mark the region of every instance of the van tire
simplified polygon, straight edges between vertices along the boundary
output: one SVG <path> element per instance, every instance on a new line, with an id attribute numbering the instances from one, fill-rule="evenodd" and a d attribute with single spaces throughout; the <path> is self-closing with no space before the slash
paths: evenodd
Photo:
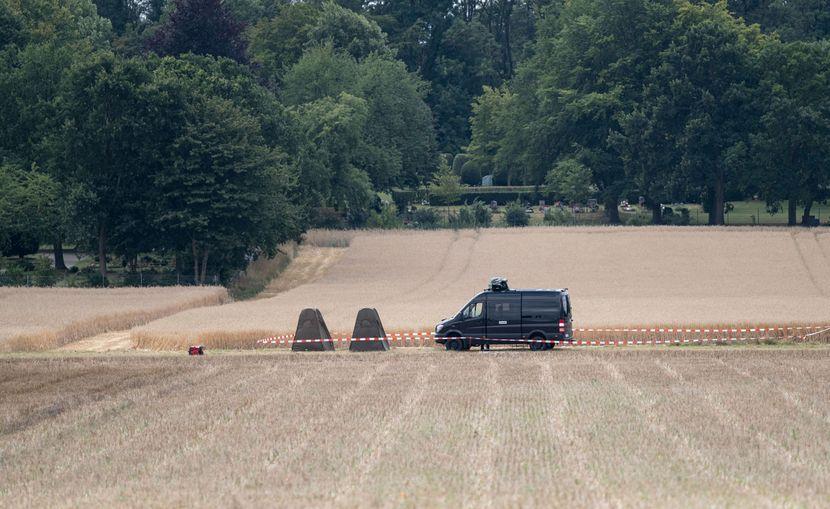
<path id="1" fill-rule="evenodd" d="M 536 351 L 540 351 L 549 349 L 550 345 L 545 343 L 532 342 L 535 341 L 544 340 L 545 338 L 539 334 L 535 334 L 529 338 L 531 341 L 529 344 L 531 350 Z"/>
<path id="2" fill-rule="evenodd" d="M 463 349 L 463 345 L 461 339 L 457 337 L 448 337 L 445 343 L 446 350 L 451 351 L 460 351 Z"/>

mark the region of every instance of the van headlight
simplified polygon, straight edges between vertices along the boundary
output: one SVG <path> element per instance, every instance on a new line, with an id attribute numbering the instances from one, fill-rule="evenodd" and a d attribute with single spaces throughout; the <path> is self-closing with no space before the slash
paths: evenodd
<path id="1" fill-rule="evenodd" d="M 440 333 L 443 328 L 443 324 L 438 324 L 436 327 L 436 332 L 439 333 Z"/>

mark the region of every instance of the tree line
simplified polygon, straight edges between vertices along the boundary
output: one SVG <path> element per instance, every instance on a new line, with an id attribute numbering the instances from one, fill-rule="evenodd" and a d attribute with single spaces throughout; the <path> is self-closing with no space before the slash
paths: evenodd
<path id="1" fill-rule="evenodd" d="M 796 204 L 804 204 L 804 224 L 814 223 L 809 213 L 814 202 L 826 200 L 830 178 L 830 47 L 826 38 L 830 13 L 821 2 L 710 2 L 646 0 L 573 0 L 564 3 L 539 21 L 534 53 L 519 68 L 515 77 L 506 85 L 488 88 L 473 102 L 472 139 L 466 151 L 468 171 L 494 175 L 506 183 L 543 184 L 580 196 L 589 185 L 603 200 L 611 222 L 619 222 L 616 204 L 621 197 L 642 196 L 653 212 L 653 222 L 660 223 L 661 202 L 703 202 L 712 224 L 723 224 L 726 200 L 759 195 L 774 212 L 787 200 L 789 224 L 796 224 Z"/>
<path id="2" fill-rule="evenodd" d="M 761 195 L 773 209 L 788 200 L 790 221 L 795 224 L 795 206 L 825 199 L 828 186 L 828 86 L 830 16 L 822 0 L 741 0 L 713 2 L 686 0 L 431 0 L 417 2 L 345 0 L 292 2 L 285 0 L 0 0 L 0 252 L 8 256 L 32 253 L 43 243 L 54 245 L 56 268 L 63 268 L 62 247 L 68 243 L 98 253 L 101 275 L 106 277 L 108 255 L 133 264 L 141 252 L 162 252 L 200 281 L 213 272 L 228 278 L 256 256 L 267 256 L 310 226 L 359 227 L 381 206 L 377 192 L 460 179 L 475 183 L 488 174 L 501 184 L 545 185 L 563 197 L 578 200 L 593 193 L 602 199 L 613 223 L 620 198 L 643 195 L 660 223 L 660 202 L 703 201 L 713 223 L 722 224 L 724 204 L 730 196 Z"/>

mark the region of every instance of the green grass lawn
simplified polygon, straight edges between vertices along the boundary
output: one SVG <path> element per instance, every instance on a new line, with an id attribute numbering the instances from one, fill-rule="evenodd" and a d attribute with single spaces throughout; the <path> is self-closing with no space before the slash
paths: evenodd
<path id="1" fill-rule="evenodd" d="M 787 225 L 787 201 L 782 202 L 782 207 L 780 211 L 772 215 L 767 212 L 765 201 L 731 201 L 734 209 L 726 215 L 726 221 L 727 225 Z M 708 215 L 700 204 L 673 204 L 669 205 L 676 213 L 679 208 L 687 208 L 690 212 L 691 225 L 708 225 Z M 651 210 L 632 205 L 633 211 L 629 212 L 620 211 L 620 216 L 624 224 L 634 220 L 641 224 L 648 224 L 651 220 Z M 570 216 L 573 221 L 567 224 L 586 225 L 605 224 L 604 212 L 601 206 L 597 213 L 581 213 Z M 822 225 L 830 224 L 830 205 L 824 204 L 815 204 L 810 212 L 820 220 Z M 538 206 L 534 206 L 530 219 L 530 226 L 544 225 L 543 215 Z M 444 220 L 448 212 L 457 213 L 460 206 L 434 206 L 423 207 L 434 208 Z M 503 214 L 505 206 L 500 206 L 493 215 L 493 226 L 504 226 Z M 797 210 L 797 219 L 799 223 L 803 214 L 803 207 L 799 206 Z"/>
<path id="2" fill-rule="evenodd" d="M 730 225 L 751 225 L 755 224 L 768 225 L 787 225 L 787 212 L 788 202 L 782 202 L 780 211 L 772 215 L 767 212 L 765 201 L 736 201 L 732 203 L 734 209 L 726 215 L 726 223 Z M 708 224 L 708 214 L 704 212 L 702 206 L 697 204 L 670 205 L 674 209 L 685 207 L 689 209 L 692 224 Z M 810 213 L 818 218 L 822 224 L 827 224 L 830 219 L 830 205 L 815 204 Z M 803 206 L 798 206 L 797 211 L 797 220 L 799 224 L 803 213 Z"/>

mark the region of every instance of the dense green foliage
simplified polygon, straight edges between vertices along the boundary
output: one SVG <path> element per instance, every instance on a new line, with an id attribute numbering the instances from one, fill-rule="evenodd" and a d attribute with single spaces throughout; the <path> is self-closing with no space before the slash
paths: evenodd
<path id="1" fill-rule="evenodd" d="M 337 0 L 0 0 L 0 254 L 21 256 L 50 243 L 60 269 L 64 242 L 98 254 L 101 277 L 106 277 L 108 259 L 128 264 L 147 252 L 169 260 L 201 282 L 216 273 L 227 281 L 255 257 L 275 254 L 278 244 L 297 237 L 309 226 L 397 227 L 408 205 L 426 198 L 436 203 L 519 200 L 510 209 L 511 224 L 525 220 L 524 202 L 545 199 L 575 203 L 598 198 L 613 223 L 619 221 L 617 202 L 643 197 L 656 222 L 678 222 L 674 215 L 663 218 L 660 204 L 679 201 L 702 203 L 711 223 L 723 224 L 729 200 L 759 195 L 773 211 L 788 203 L 789 220 L 812 224 L 811 207 L 828 199 L 830 175 L 830 14 L 822 1 L 588 0 L 431 0 L 420 2 Z M 447 223 L 460 227 L 489 225 L 488 207 L 478 203 L 447 216 Z M 497 185 L 533 187 L 496 191 L 474 188 L 490 175 Z M 414 224 L 429 228 L 438 223 L 429 211 L 417 211 Z"/>
<path id="2" fill-rule="evenodd" d="M 533 55 L 519 66 L 516 77 L 503 88 L 486 88 L 473 104 L 472 139 L 466 151 L 477 165 L 503 183 L 537 185 L 543 183 L 559 198 L 581 202 L 588 183 L 594 187 L 612 222 L 619 222 L 617 201 L 642 196 L 654 212 L 654 222 L 662 222 L 660 203 L 683 201 L 703 202 L 712 224 L 723 224 L 727 200 L 757 194 L 772 207 L 789 198 L 791 223 L 795 223 L 796 203 L 807 203 L 804 222 L 810 224 L 809 203 L 826 200 L 830 182 L 826 155 L 830 140 L 827 136 L 830 114 L 826 103 L 830 52 L 821 27 L 827 12 L 807 1 L 754 3 L 753 16 L 763 16 L 767 28 L 781 31 L 766 34 L 756 25 L 748 25 L 724 3 L 659 0 L 572 0 L 549 10 L 539 23 Z M 802 23 L 808 10 L 814 23 Z M 781 38 L 801 38 L 805 41 L 782 42 Z"/>

